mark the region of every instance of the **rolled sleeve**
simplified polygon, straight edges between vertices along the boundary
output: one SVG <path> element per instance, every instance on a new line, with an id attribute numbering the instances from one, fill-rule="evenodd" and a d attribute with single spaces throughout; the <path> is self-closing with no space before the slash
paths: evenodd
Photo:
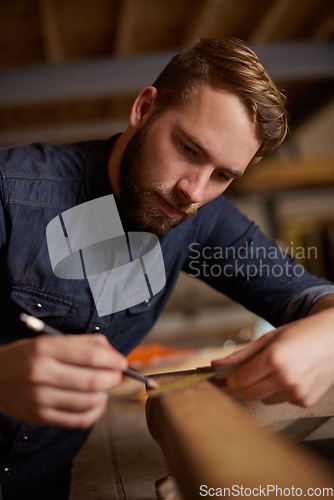
<path id="1" fill-rule="evenodd" d="M 307 288 L 298 293 L 291 299 L 286 308 L 283 317 L 283 322 L 284 324 L 306 316 L 309 312 L 312 307 L 317 301 L 326 296 L 334 294 L 334 285 L 320 285 Z"/>

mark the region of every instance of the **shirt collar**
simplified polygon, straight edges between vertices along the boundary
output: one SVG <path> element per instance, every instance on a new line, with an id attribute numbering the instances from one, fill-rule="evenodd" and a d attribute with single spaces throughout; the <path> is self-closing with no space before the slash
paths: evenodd
<path id="1" fill-rule="evenodd" d="M 117 138 L 121 134 L 117 134 L 105 141 L 98 141 L 89 154 L 86 166 L 86 184 L 89 200 L 95 199 L 112 193 L 112 190 L 108 176 L 108 161 L 111 148 Z"/>

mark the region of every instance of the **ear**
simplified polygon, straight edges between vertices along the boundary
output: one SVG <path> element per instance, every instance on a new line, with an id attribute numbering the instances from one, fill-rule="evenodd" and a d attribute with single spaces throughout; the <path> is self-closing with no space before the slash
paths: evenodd
<path id="1" fill-rule="evenodd" d="M 262 159 L 262 157 L 261 156 L 257 156 L 255 155 L 251 161 L 250 164 L 255 164 L 259 163 Z"/>
<path id="2" fill-rule="evenodd" d="M 150 86 L 144 88 L 139 94 L 136 99 L 132 107 L 130 115 L 130 124 L 133 128 L 138 129 L 141 127 L 153 110 L 157 94 L 157 88 Z"/>

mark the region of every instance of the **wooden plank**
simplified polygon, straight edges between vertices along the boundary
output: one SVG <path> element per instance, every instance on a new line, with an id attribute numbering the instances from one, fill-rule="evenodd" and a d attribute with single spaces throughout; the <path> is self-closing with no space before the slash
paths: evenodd
<path id="1" fill-rule="evenodd" d="M 332 154 L 327 156 L 311 157 L 280 160 L 264 160 L 258 164 L 249 166 L 243 178 L 236 181 L 231 190 L 236 193 L 241 193 L 265 191 L 277 191 L 283 189 L 288 189 L 321 186 L 327 186 L 334 183 L 334 159 Z"/>
<path id="2" fill-rule="evenodd" d="M 152 500 L 156 499 L 155 482 L 169 472 L 160 449 L 150 435 L 146 423 L 144 404 L 144 398 L 138 398 L 138 393 L 142 388 L 141 383 L 128 379 L 118 388 L 111 391 L 110 400 L 105 416 L 96 424 L 89 438 L 75 459 L 72 480 L 71 500 L 135 500 Z M 238 404 L 246 405 L 242 409 L 256 419 L 258 425 L 276 424 L 270 427 L 270 432 L 284 432 L 286 428 L 291 431 L 291 425 L 295 426 L 296 420 L 306 416 L 305 421 L 318 417 L 333 414 L 334 388 L 318 404 L 311 408 L 301 408 L 291 404 L 265 405 L 259 402 L 247 403 L 239 399 Z M 197 356 L 183 361 L 164 365 L 167 371 L 185 369 L 206 365 L 210 359 L 223 356 L 225 349 L 217 349 L 200 352 Z M 327 420 L 312 436 L 319 441 L 324 435 L 319 436 L 320 429 L 327 427 Z M 326 431 L 325 437 L 334 437 L 333 428 Z"/>
<path id="3" fill-rule="evenodd" d="M 185 499 L 193 500 L 200 497 L 200 486 L 205 485 L 211 488 L 231 488 L 235 485 L 241 485 L 245 488 L 258 488 L 259 486 L 274 485 L 281 488 L 302 488 L 305 493 L 307 488 L 332 487 L 334 483 L 330 472 L 309 454 L 296 449 L 289 449 L 289 442 L 258 427 L 236 402 L 222 391 L 206 380 L 185 388 L 165 393 L 158 397 L 149 398 L 147 408 L 148 422 L 151 432 L 162 448 L 171 471 L 175 478 Z"/>

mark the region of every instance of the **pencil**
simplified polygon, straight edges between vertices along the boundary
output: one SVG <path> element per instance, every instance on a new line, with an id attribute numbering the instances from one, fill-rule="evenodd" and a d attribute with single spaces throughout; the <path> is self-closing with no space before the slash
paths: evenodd
<path id="1" fill-rule="evenodd" d="M 25 313 L 20 313 L 20 320 L 25 323 L 28 328 L 34 331 L 47 334 L 61 336 L 65 336 L 66 334 L 45 323 L 41 320 L 33 316 L 29 315 Z M 140 381 L 146 384 L 148 388 L 156 388 L 160 385 L 155 381 L 146 376 L 144 376 L 130 368 L 127 368 L 123 373 L 128 376 L 132 378 Z"/>

